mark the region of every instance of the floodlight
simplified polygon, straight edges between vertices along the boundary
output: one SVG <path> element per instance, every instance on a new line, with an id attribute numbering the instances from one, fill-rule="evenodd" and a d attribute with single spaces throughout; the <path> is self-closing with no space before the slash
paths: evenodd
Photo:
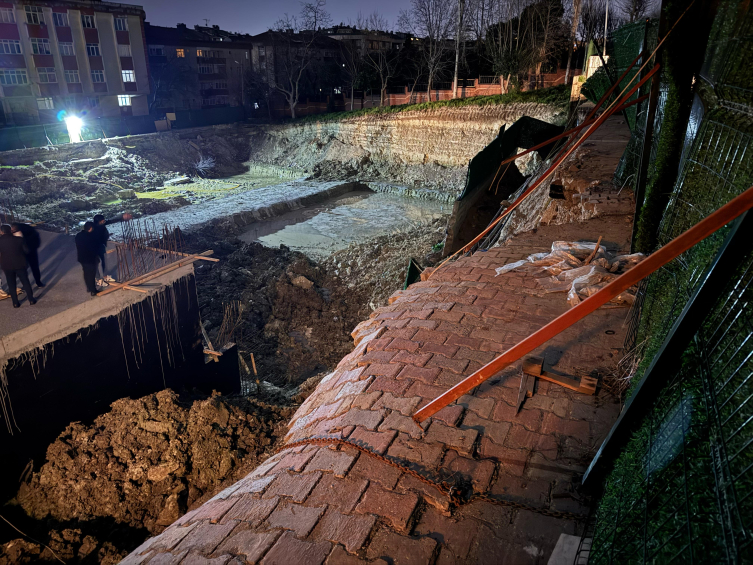
<path id="1" fill-rule="evenodd" d="M 71 143 L 77 142 L 81 142 L 81 129 L 83 125 L 82 121 L 79 117 L 75 116 L 69 116 L 64 119 L 65 121 Z"/>

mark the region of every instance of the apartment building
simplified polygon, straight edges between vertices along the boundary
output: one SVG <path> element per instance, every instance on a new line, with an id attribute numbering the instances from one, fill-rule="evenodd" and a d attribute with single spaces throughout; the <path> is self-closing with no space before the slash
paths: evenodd
<path id="1" fill-rule="evenodd" d="M 241 106 L 245 102 L 244 77 L 250 66 L 250 36 L 227 32 L 216 26 L 196 26 L 192 29 L 184 24 L 179 24 L 174 28 L 150 25 L 147 21 L 145 28 L 150 69 L 152 76 L 152 110 L 168 111 L 233 106 Z"/>
<path id="2" fill-rule="evenodd" d="M 353 45 L 362 55 L 369 51 L 383 51 L 392 50 L 396 51 L 402 49 L 406 41 L 410 39 L 410 35 L 402 32 L 386 32 L 365 30 L 361 30 L 351 26 L 343 26 L 341 25 L 323 30 L 325 34 L 333 39 Z"/>
<path id="3" fill-rule="evenodd" d="M 143 28 L 144 12 L 140 6 L 104 2 L 97 0 L 27 0 L 23 2 L 12 0 L 0 2 L 0 99 L 2 103 L 2 119 L 6 125 L 25 125 L 54 122 L 64 117 L 61 111 L 80 116 L 105 117 L 148 114 L 149 80 Z"/>

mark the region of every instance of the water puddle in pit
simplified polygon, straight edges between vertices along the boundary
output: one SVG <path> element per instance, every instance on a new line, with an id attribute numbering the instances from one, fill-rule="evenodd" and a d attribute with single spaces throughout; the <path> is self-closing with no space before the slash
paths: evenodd
<path id="1" fill-rule="evenodd" d="M 426 224 L 450 213 L 452 205 L 436 201 L 407 198 L 389 194 L 377 193 L 367 190 L 358 190 L 319 204 L 293 211 L 269 220 L 256 222 L 247 226 L 240 239 L 248 243 L 257 241 L 268 247 L 278 247 L 282 244 L 311 256 L 321 257 L 346 247 L 351 243 L 363 241 L 372 237 L 403 231 L 419 225 Z"/>

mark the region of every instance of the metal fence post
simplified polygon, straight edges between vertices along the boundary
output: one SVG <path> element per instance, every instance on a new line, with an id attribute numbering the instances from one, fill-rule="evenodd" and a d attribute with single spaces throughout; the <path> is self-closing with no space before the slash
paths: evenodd
<path id="1" fill-rule="evenodd" d="M 753 214 L 749 210 L 736 220 L 712 263 L 701 278 L 695 290 L 669 332 L 662 345 L 627 402 L 623 410 L 593 459 L 582 480 L 584 485 L 591 486 L 604 478 L 652 405 L 652 401 L 666 381 L 665 376 L 670 373 L 714 306 L 721 292 L 733 277 L 742 257 L 748 252 L 753 234 Z"/>

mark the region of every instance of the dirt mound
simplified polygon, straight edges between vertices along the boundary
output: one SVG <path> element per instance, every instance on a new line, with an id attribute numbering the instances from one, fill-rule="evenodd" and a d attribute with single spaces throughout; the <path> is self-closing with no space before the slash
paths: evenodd
<path id="1" fill-rule="evenodd" d="M 22 539 L 16 539 L 0 546 L 0 565 L 11 565 L 31 563 L 48 562 L 81 563 L 92 564 L 113 565 L 119 562 L 129 553 L 128 549 L 119 549 L 109 541 L 101 541 L 93 536 L 83 534 L 80 529 L 65 529 L 61 531 L 52 530 L 47 541 L 44 545 Z"/>
<path id="2" fill-rule="evenodd" d="M 211 228 L 187 235 L 188 246 L 194 251 L 212 248 L 222 260 L 218 263 L 201 263 L 195 267 L 201 317 L 211 339 L 215 338 L 223 318 L 223 304 L 239 300 L 244 306 L 243 321 L 234 338 L 246 360 L 253 352 L 260 378 L 277 384 L 297 384 L 317 373 L 335 365 L 353 347 L 350 333 L 366 312 L 363 293 L 342 288 L 342 283 L 304 255 L 284 247 L 272 249 L 257 243 L 245 244 L 238 240 L 212 241 Z"/>
<path id="3" fill-rule="evenodd" d="M 387 304 L 387 299 L 397 290 L 403 288 L 405 280 L 409 259 L 413 258 L 423 267 L 434 266 L 441 258 L 441 243 L 444 239 L 447 219 L 438 219 L 430 224 L 414 228 L 403 233 L 391 234 L 374 238 L 366 242 L 352 245 L 331 255 L 322 265 L 325 270 L 336 275 L 339 284 L 345 287 L 346 291 L 354 291 L 365 298 L 365 302 L 371 310 Z"/>
<path id="4" fill-rule="evenodd" d="M 193 504 L 211 494 L 226 481 L 231 482 L 246 474 L 271 448 L 279 434 L 277 428 L 291 416 L 292 408 L 268 405 L 256 400 L 215 396 L 195 402 L 184 402 L 172 391 L 167 390 L 135 400 L 123 399 L 113 403 L 111 411 L 97 418 L 91 426 L 73 422 L 47 450 L 47 463 L 19 489 L 16 501 L 28 515 L 38 520 L 49 518 L 63 522 L 74 520 L 82 522 L 105 518 L 156 534 L 187 511 Z"/>

